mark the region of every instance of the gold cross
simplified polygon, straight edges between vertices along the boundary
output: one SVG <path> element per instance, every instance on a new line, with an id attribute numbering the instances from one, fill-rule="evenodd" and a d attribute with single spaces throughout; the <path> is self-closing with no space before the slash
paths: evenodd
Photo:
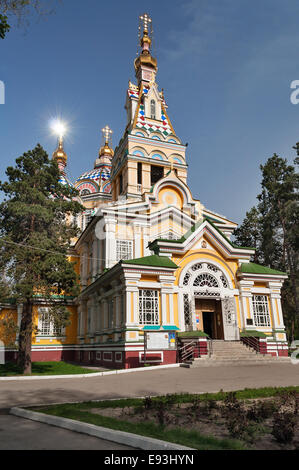
<path id="1" fill-rule="evenodd" d="M 144 32 L 148 32 L 148 26 L 152 21 L 152 20 L 149 16 L 149 15 L 145 13 L 144 15 L 140 16 L 140 20 L 143 21 L 144 31 Z"/>
<path id="2" fill-rule="evenodd" d="M 113 132 L 109 127 L 107 124 L 102 130 L 103 136 L 105 140 L 105 143 L 109 143 L 110 136 L 111 136 Z"/>

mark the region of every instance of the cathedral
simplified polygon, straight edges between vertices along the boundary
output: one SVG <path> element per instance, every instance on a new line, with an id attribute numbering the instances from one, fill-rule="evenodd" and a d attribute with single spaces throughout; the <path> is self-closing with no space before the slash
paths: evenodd
<path id="1" fill-rule="evenodd" d="M 52 158 L 57 160 L 61 174 L 61 184 L 72 185 L 79 191 L 80 201 L 86 210 L 74 221 L 80 228 L 80 235 L 73 246 L 71 254 L 76 261 L 81 285 L 80 297 L 65 299 L 71 314 L 71 324 L 59 331 L 48 317 L 48 308 L 41 299 L 35 302 L 35 319 L 38 330 L 33 340 L 32 361 L 67 360 L 113 368 L 128 368 L 151 364 L 168 364 L 177 362 L 180 339 L 192 338 L 201 356 L 208 354 L 209 340 L 239 341 L 249 338 L 254 339 L 258 351 L 275 356 L 288 356 L 288 350 L 280 294 L 286 274 L 250 262 L 255 249 L 235 245 L 231 237 L 238 224 L 204 206 L 199 199 L 194 198 L 188 185 L 188 168 L 192 168 L 192 161 L 188 161 L 187 149 L 173 127 L 164 93 L 157 84 L 157 61 L 152 55 L 152 19 L 146 14 L 140 17 L 140 52 L 134 63 L 136 81 L 128 84 L 125 104 L 127 123 L 122 137 L 116 148 L 112 149 L 111 129 L 107 126 L 103 128 L 103 143 L 93 167 L 72 183 L 67 176 L 67 155 L 61 138 Z M 147 334 L 156 332 L 164 333 L 164 343 L 151 339 L 151 347 L 145 345 Z M 3 305 L 1 313 L 13 312 L 14 306 Z M 7 354 L 16 355 L 16 349 L 7 348 Z M 20 322 L 20 308 L 14 313 Z"/>

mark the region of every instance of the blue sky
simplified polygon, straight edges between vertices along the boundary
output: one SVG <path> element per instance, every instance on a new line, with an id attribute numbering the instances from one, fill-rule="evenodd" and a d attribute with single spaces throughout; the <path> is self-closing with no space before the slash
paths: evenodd
<path id="1" fill-rule="evenodd" d="M 99 0 L 48 0 L 45 5 L 55 4 L 55 12 L 39 19 L 33 14 L 28 25 L 12 29 L 5 40 L 0 40 L 0 79 L 6 84 L 6 104 L 0 106 L 0 180 L 5 179 L 5 167 L 14 164 L 14 159 L 40 142 L 51 155 L 57 143 L 49 130 L 49 120 L 59 114 L 67 121 L 70 129 L 65 146 L 69 157 L 68 174 L 74 180 L 83 172 L 92 168 L 101 144 L 101 128 L 108 124 L 113 130 L 113 145 L 117 145 L 126 124 L 124 105 L 128 80 L 135 80 L 133 63 L 137 50 L 138 16 L 146 11 L 152 16 L 154 29 L 154 55 L 158 60 L 159 69 L 157 82 L 164 91 L 169 108 L 168 112 L 177 133 L 184 143 L 188 142 L 189 185 L 193 194 L 208 208 L 238 222 L 242 221 L 247 211 L 255 204 L 261 178 L 259 165 L 276 152 L 292 161 L 295 155 L 292 147 L 299 139 L 299 107 L 290 103 L 290 82 L 299 79 L 299 30 L 298 25 L 299 5 L 297 0 L 175 0 L 130 1 L 112 0 L 106 2 Z"/>

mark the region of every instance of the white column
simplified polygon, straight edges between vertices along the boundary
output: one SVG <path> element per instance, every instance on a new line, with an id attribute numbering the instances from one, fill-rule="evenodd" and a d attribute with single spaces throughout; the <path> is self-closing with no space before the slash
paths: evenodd
<path id="1" fill-rule="evenodd" d="M 255 325 L 254 324 L 253 312 L 252 301 L 252 295 L 251 290 L 255 282 L 246 280 L 240 280 L 239 283 L 240 306 L 241 306 L 240 312 L 241 320 L 241 324 L 243 324 L 245 329 L 254 329 Z M 252 325 L 247 325 L 247 318 L 248 318 L 252 319 L 253 323 Z M 249 311 L 250 317 L 248 317 L 247 300 L 246 301 L 247 297 L 249 300 Z"/>

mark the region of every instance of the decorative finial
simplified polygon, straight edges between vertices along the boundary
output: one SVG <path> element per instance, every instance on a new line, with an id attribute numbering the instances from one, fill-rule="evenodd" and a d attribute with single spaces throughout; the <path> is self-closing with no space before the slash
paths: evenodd
<path id="1" fill-rule="evenodd" d="M 102 130 L 104 140 L 105 144 L 109 144 L 111 137 L 111 136 L 113 132 L 109 127 L 107 124 Z"/>
<path id="2" fill-rule="evenodd" d="M 111 136 L 113 132 L 109 127 L 107 124 L 102 130 L 104 144 L 100 149 L 99 154 L 99 158 L 104 157 L 109 157 L 110 159 L 114 156 L 114 152 L 112 148 L 111 149 L 112 144 L 111 140 Z M 108 158 L 107 162 L 110 163 L 110 161 Z"/>
<path id="3" fill-rule="evenodd" d="M 140 15 L 140 19 L 143 23 L 144 33 L 148 33 L 149 32 L 148 29 L 148 25 L 152 23 L 152 20 L 147 13 L 146 13 L 141 16 Z"/>
<path id="4" fill-rule="evenodd" d="M 153 31 L 152 26 L 152 20 L 149 15 L 146 13 L 139 17 L 140 22 L 139 27 L 139 34 L 140 44 L 142 49 L 142 53 L 145 54 L 149 54 L 150 49 L 152 42 Z M 143 34 L 141 38 L 141 35 L 141 28 L 143 28 Z"/>

